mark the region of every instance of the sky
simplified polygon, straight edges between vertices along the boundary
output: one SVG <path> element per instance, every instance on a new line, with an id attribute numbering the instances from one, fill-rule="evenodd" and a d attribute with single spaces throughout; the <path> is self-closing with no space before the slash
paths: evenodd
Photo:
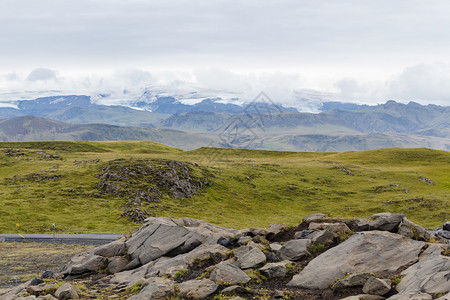
<path id="1" fill-rule="evenodd" d="M 365 103 L 383 103 L 391 98 L 401 102 L 415 101 L 424 104 L 450 105 L 450 0 L 423 1 L 411 0 L 272 0 L 167 0 L 163 1 L 141 0 L 0 0 L 0 101 L 18 97 L 29 97 L 42 93 L 109 94 L 111 100 L 137 97 L 145 88 L 177 93 L 200 90 L 219 95 L 226 94 L 238 95 L 245 102 L 263 91 L 278 102 L 295 105 L 301 98 L 313 93 L 325 100 Z"/>

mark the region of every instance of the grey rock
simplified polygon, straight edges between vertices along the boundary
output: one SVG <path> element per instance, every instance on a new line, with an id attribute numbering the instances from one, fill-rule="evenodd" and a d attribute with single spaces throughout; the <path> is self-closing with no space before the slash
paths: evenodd
<path id="1" fill-rule="evenodd" d="M 279 251 L 282 247 L 282 245 L 278 243 L 273 243 L 269 244 L 269 246 L 270 250 L 275 252 Z"/>
<path id="2" fill-rule="evenodd" d="M 429 248 L 421 255 L 421 259 L 415 264 L 405 270 L 400 274 L 405 275 L 396 287 L 397 291 L 401 294 L 404 294 L 412 292 L 420 292 L 432 294 L 446 292 L 450 291 L 450 257 L 446 257 L 439 254 L 442 252 L 443 246 L 438 244 L 430 244 Z"/>
<path id="3" fill-rule="evenodd" d="M 351 231 L 345 223 L 337 222 L 339 223 L 321 223 L 311 222 L 309 225 L 309 229 L 327 230 L 337 234 L 342 233 L 351 232 Z"/>
<path id="4" fill-rule="evenodd" d="M 244 272 L 239 268 L 230 264 L 227 262 L 221 262 L 214 268 L 210 275 L 210 279 L 217 283 L 223 283 L 236 284 L 247 283 L 251 278 Z"/>
<path id="5" fill-rule="evenodd" d="M 44 271 L 41 277 L 41 278 L 46 279 L 55 278 L 55 274 L 51 271 Z"/>
<path id="6" fill-rule="evenodd" d="M 312 260 L 299 274 L 294 276 L 288 284 L 290 286 L 314 289 L 325 289 L 332 283 L 348 274 L 370 272 L 375 274 L 380 273 L 393 273 L 403 266 L 406 266 L 417 261 L 419 255 L 425 243 L 409 239 L 400 235 L 387 232 L 373 231 L 363 232 L 353 234 L 349 239 L 339 245 L 328 250 Z"/>
<path id="7" fill-rule="evenodd" d="M 35 295 L 29 295 L 31 296 L 22 297 L 18 297 L 17 300 L 32 300 L 37 299 Z"/>
<path id="8" fill-rule="evenodd" d="M 108 259 L 102 256 L 96 255 L 92 253 L 85 254 L 81 254 L 72 258 L 68 265 L 66 265 L 62 272 L 63 275 L 76 275 L 85 273 L 98 271 L 106 265 L 108 261 Z"/>
<path id="9" fill-rule="evenodd" d="M 337 234 L 332 232 L 328 230 L 322 230 L 317 232 L 312 235 L 312 243 L 317 244 L 315 245 L 321 244 L 327 247 L 331 245 L 334 241 L 334 240 L 337 236 Z"/>
<path id="10" fill-rule="evenodd" d="M 238 248 L 237 248 L 233 251 L 233 255 L 238 259 L 240 258 L 254 248 L 250 247 L 251 246 L 242 246 Z"/>
<path id="11" fill-rule="evenodd" d="M 363 288 L 363 292 L 367 294 L 378 295 L 382 296 L 386 294 L 391 290 L 391 286 L 388 284 L 383 280 L 374 277 L 370 277 L 364 285 Z"/>
<path id="12" fill-rule="evenodd" d="M 239 263 L 241 269 L 247 269 L 259 266 L 265 263 L 266 259 L 265 255 L 261 250 L 257 248 L 253 248 L 253 249 L 243 255 L 238 259 L 238 263 Z"/>
<path id="13" fill-rule="evenodd" d="M 128 300 L 162 300 L 174 295 L 176 291 L 174 282 L 168 279 L 164 278 L 157 277 L 153 277 L 145 280 L 142 284 L 143 288 L 139 294 L 128 298 Z"/>
<path id="14" fill-rule="evenodd" d="M 216 291 L 219 286 L 209 279 L 203 279 L 201 280 L 192 280 L 180 283 L 178 286 L 180 290 L 181 295 L 189 299 L 202 299 L 207 297 Z"/>
<path id="15" fill-rule="evenodd" d="M 270 279 L 275 278 L 280 278 L 285 276 L 286 274 L 286 265 L 290 263 L 289 261 L 281 261 L 283 262 L 273 263 L 269 263 L 259 269 L 261 273 L 265 276 Z"/>
<path id="16" fill-rule="evenodd" d="M 314 229 L 307 229 L 299 231 L 294 234 L 294 239 L 312 239 L 314 233 L 318 232 L 320 230 Z"/>
<path id="17" fill-rule="evenodd" d="M 273 252 L 270 252 L 266 254 L 266 261 L 269 262 L 273 263 L 274 262 L 280 262 L 281 260 L 279 256 Z"/>
<path id="18" fill-rule="evenodd" d="M 112 274 L 117 273 L 121 271 L 128 265 L 129 261 L 125 257 L 121 256 L 116 256 L 109 259 L 108 270 L 108 272 Z"/>
<path id="19" fill-rule="evenodd" d="M 238 239 L 238 244 L 243 245 L 249 244 L 247 243 L 249 242 L 253 239 L 249 236 L 243 236 Z"/>
<path id="20" fill-rule="evenodd" d="M 393 232 L 397 232 L 399 226 L 405 217 L 404 214 L 380 213 L 382 214 L 376 214 L 371 216 L 370 219 L 374 219 L 373 221 L 369 223 L 369 230 L 376 230 Z"/>
<path id="21" fill-rule="evenodd" d="M 34 278 L 33 280 L 32 278 L 30 285 L 38 285 L 42 283 L 44 283 L 44 282 L 42 279 L 38 278 Z"/>
<path id="22" fill-rule="evenodd" d="M 448 231 L 450 231 L 450 221 L 446 222 L 443 226 L 443 230 Z"/>
<path id="23" fill-rule="evenodd" d="M 436 299 L 437 300 L 450 300 L 450 292 L 445 295 Z"/>
<path id="24" fill-rule="evenodd" d="M 320 220 L 328 217 L 326 216 L 328 215 L 321 213 L 315 213 L 304 217 L 302 221 L 305 222 L 310 223 L 308 222 Z"/>
<path id="25" fill-rule="evenodd" d="M 409 293 L 403 293 L 392 296 L 386 299 L 389 300 L 431 300 L 433 299 L 431 295 L 425 293 L 417 292 L 413 292 Z"/>
<path id="26" fill-rule="evenodd" d="M 138 260 L 141 265 L 148 263 L 166 255 L 169 256 L 173 256 L 191 251 L 202 243 L 200 241 L 205 239 L 205 237 L 182 226 L 173 226 L 161 224 L 150 223 L 144 225 L 125 243 L 128 250 L 128 255 L 134 260 Z"/>
<path id="27" fill-rule="evenodd" d="M 308 255 L 308 249 L 311 245 L 311 241 L 307 239 L 301 239 L 299 240 L 292 240 L 285 243 L 282 247 L 279 252 L 280 257 L 284 260 L 288 260 L 295 261 L 300 259 Z"/>
<path id="28" fill-rule="evenodd" d="M 125 285 L 129 287 L 133 286 L 136 282 L 143 281 L 147 270 L 148 266 L 142 266 L 138 268 L 133 270 L 124 271 L 114 274 L 112 278 L 110 280 L 111 283 L 119 285 Z"/>
<path id="29" fill-rule="evenodd" d="M 410 238 L 417 240 L 428 242 L 431 238 L 431 234 L 424 228 L 412 222 L 405 217 L 400 224 L 397 233 Z"/>
<path id="30" fill-rule="evenodd" d="M 365 231 L 369 230 L 369 224 L 368 220 L 359 218 L 352 218 L 354 219 L 346 220 L 344 223 L 353 231 L 357 232 L 361 231 Z"/>
<path id="31" fill-rule="evenodd" d="M 286 224 L 282 223 L 284 224 L 273 224 L 269 225 L 268 229 L 267 230 L 267 238 L 270 240 L 274 238 L 278 235 L 286 228 Z"/>
<path id="32" fill-rule="evenodd" d="M 342 279 L 340 279 L 331 287 L 334 289 L 341 289 L 351 287 L 364 286 L 364 285 L 367 281 L 369 278 L 373 277 L 373 275 L 369 273 L 360 273 L 356 274 L 353 274 L 349 276 Z"/>
<path id="33" fill-rule="evenodd" d="M 346 297 L 347 298 L 343 298 L 340 300 L 383 300 L 386 298 L 378 295 L 360 294 L 359 295 Z"/>
<path id="34" fill-rule="evenodd" d="M 123 238 L 112 242 L 108 244 L 103 245 L 96 248 L 95 249 L 93 253 L 96 255 L 102 256 L 107 258 L 116 256 L 120 256 L 124 255 L 126 249 L 124 240 Z"/>
<path id="35" fill-rule="evenodd" d="M 62 299 L 79 299 L 79 297 L 77 293 L 75 288 L 69 283 L 65 283 L 57 289 L 55 293 L 55 297 L 61 300 Z"/>
<path id="36" fill-rule="evenodd" d="M 236 236 L 238 239 L 245 236 L 249 236 L 251 237 L 259 235 L 262 236 L 266 236 L 268 233 L 268 231 L 262 228 L 248 228 L 240 230 L 239 229 L 236 233 Z"/>
<path id="37" fill-rule="evenodd" d="M 37 298 L 37 299 L 48 300 L 56 300 L 58 299 L 54 297 L 50 294 L 46 294 L 48 295 L 42 295 Z"/>
<path id="38" fill-rule="evenodd" d="M 238 285 L 233 285 L 226 288 L 221 291 L 221 294 L 226 295 L 231 295 L 236 293 L 241 294 L 249 294 L 249 292 L 244 288 Z"/>
<path id="39" fill-rule="evenodd" d="M 450 240 L 450 231 L 443 230 L 439 230 L 434 234 L 438 237 L 440 237 L 448 240 L 449 238 Z"/>
<path id="40" fill-rule="evenodd" d="M 41 286 L 35 285 L 31 285 L 27 287 L 27 292 L 32 295 L 38 295 L 44 291 L 44 289 L 43 285 Z"/>

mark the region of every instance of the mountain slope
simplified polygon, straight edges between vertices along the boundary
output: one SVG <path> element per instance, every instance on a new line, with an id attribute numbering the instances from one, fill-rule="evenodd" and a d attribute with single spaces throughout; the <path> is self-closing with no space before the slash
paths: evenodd
<path id="1" fill-rule="evenodd" d="M 98 124 L 70 124 L 52 120 L 31 116 L 22 116 L 18 117 L 0 120 L 0 141 L 39 141 L 54 140 L 77 141 L 98 141 L 139 140 L 149 140 L 175 147 L 185 149 L 194 149 L 206 145 L 211 141 L 208 138 L 170 129 L 159 129 L 139 127 L 124 127 L 112 125 Z"/>

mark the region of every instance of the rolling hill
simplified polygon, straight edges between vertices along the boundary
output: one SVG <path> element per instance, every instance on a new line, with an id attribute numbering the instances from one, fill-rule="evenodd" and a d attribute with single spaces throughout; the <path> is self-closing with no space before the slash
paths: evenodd
<path id="1" fill-rule="evenodd" d="M 73 232 L 127 232 L 140 225 L 132 222 L 129 217 L 161 216 L 200 218 L 218 225 L 239 228 L 251 226 L 265 227 L 272 223 L 298 224 L 302 217 L 311 213 L 322 212 L 334 217 L 362 217 L 385 211 L 404 213 L 412 221 L 431 228 L 441 225 L 449 219 L 450 192 L 450 152 L 429 149 L 403 149 L 395 148 L 365 151 L 343 152 L 286 152 L 237 149 L 203 148 L 191 151 L 184 151 L 148 141 L 78 142 L 0 142 L 0 233 L 46 233 L 54 223 L 58 233 Z"/>

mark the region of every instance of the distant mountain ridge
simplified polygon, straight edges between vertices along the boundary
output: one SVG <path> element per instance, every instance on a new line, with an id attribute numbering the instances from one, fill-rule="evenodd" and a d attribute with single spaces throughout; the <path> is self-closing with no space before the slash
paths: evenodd
<path id="1" fill-rule="evenodd" d="M 131 140 L 148 140 L 187 150 L 199 148 L 210 143 L 210 139 L 201 136 L 175 130 L 138 127 L 130 127 L 102 124 L 70 124 L 33 116 L 21 116 L 17 117 L 0 120 L 0 141 L 48 141 L 52 140 L 69 141 L 108 141 Z"/>
<path id="2" fill-rule="evenodd" d="M 448 150 L 450 135 L 450 107 L 433 105 L 424 106 L 414 102 L 403 104 L 391 100 L 375 106 L 341 103 L 323 102 L 323 113 L 312 113 L 298 112 L 294 109 L 283 107 L 270 102 L 259 102 L 244 106 L 228 103 L 221 103 L 221 98 L 205 99 L 193 105 L 185 104 L 173 97 L 167 96 L 128 102 L 131 107 L 115 105 L 111 106 L 93 103 L 89 96 L 72 95 L 39 98 L 32 100 L 22 100 L 13 102 L 17 108 L 0 107 L 0 119 L 9 118 L 8 122 L 1 121 L 5 127 L 15 117 L 24 117 L 15 120 L 16 125 L 7 128 L 3 127 L 3 134 L 0 138 L 4 140 L 56 140 L 125 140 L 148 139 L 186 149 L 192 149 L 198 146 L 216 146 L 261 149 L 283 150 L 336 151 L 372 149 L 379 147 L 425 147 Z M 29 115 L 61 122 L 44 125 L 44 121 L 33 120 L 35 127 L 31 128 L 20 124 L 30 122 Z"/>
<path id="3" fill-rule="evenodd" d="M 385 134 L 378 133 L 372 134 L 343 134 L 339 135 L 327 134 L 302 134 L 258 135 L 242 134 L 236 137 L 233 142 L 224 140 L 220 134 L 193 133 L 176 130 L 139 127 L 131 127 L 101 124 L 72 124 L 31 116 L 19 116 L 0 120 L 0 141 L 48 141 L 52 140 L 69 141 L 108 141 L 131 140 L 148 140 L 183 149 L 190 150 L 206 146 L 243 148 L 271 150 L 302 151 L 320 151 L 331 152 L 399 147 L 410 148 L 426 147 L 435 149 L 450 150 L 450 139 L 415 135 Z"/>

